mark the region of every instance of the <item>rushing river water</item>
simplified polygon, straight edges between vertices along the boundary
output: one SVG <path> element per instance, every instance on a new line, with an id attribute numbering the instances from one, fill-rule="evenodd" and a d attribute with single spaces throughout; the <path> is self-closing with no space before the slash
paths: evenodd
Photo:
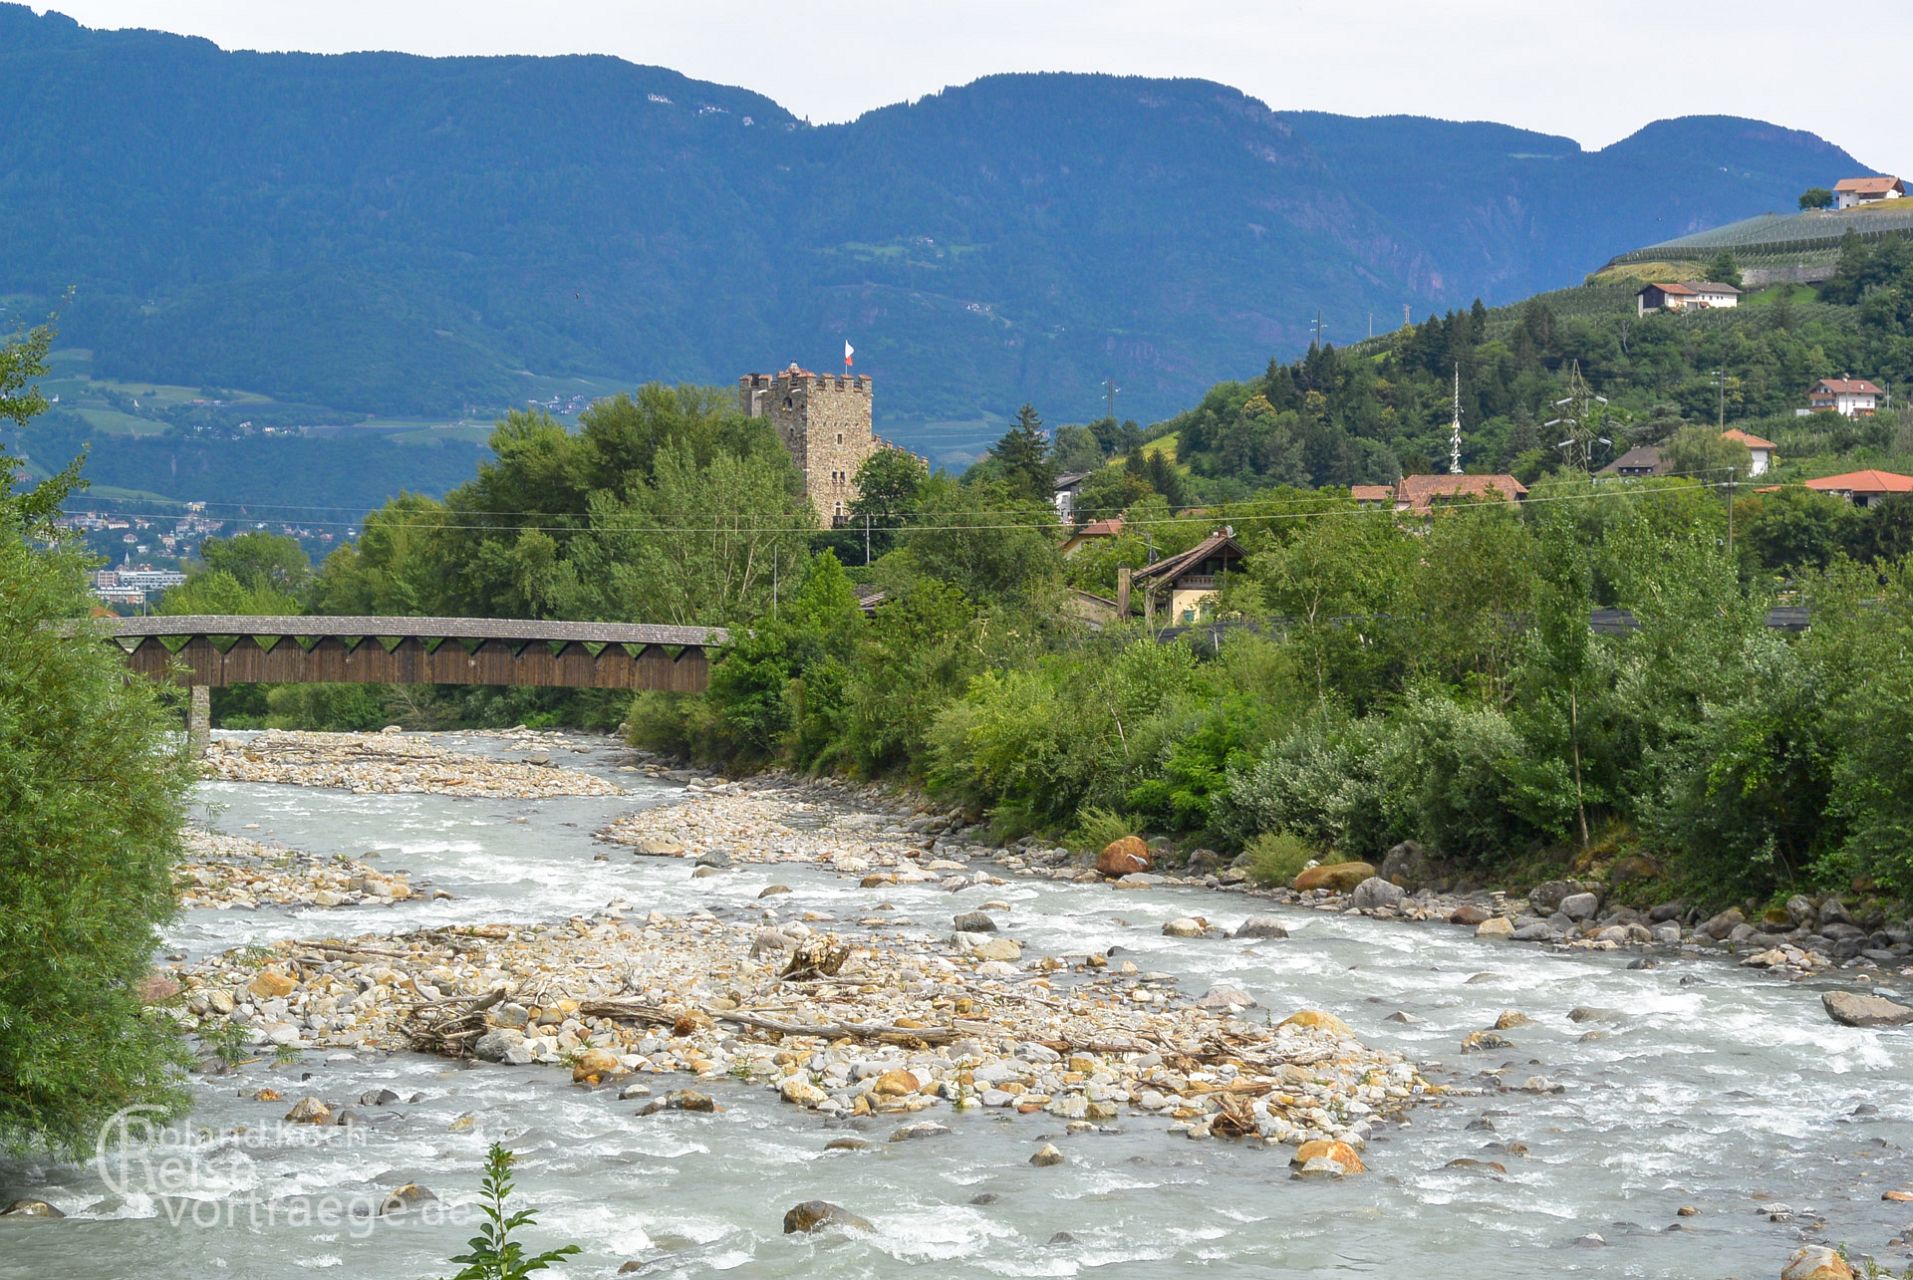
<path id="1" fill-rule="evenodd" d="M 1412 1055 L 1443 1083 L 1474 1087 L 1503 1065 L 1510 1083 L 1541 1075 L 1563 1087 L 1553 1094 L 1487 1091 L 1423 1107 L 1370 1142 L 1368 1175 L 1334 1182 L 1290 1180 L 1285 1151 L 1167 1136 L 1163 1122 L 1126 1116 L 1108 1133 L 1063 1136 L 1054 1116 L 932 1112 L 954 1131 L 942 1137 L 825 1154 L 825 1141 L 850 1131 L 881 1140 L 897 1120 L 858 1130 L 782 1104 L 764 1088 L 726 1079 L 704 1083 L 724 1110 L 637 1116 L 640 1103 L 572 1087 L 562 1071 L 322 1051 L 196 1080 L 188 1133 L 174 1140 L 190 1175 L 184 1194 L 160 1196 L 121 1166 L 0 1166 L 0 1189 L 54 1201 L 69 1219 L 0 1223 L 0 1277 L 443 1276 L 471 1222 L 323 1217 L 328 1209 L 418 1181 L 453 1203 L 472 1200 L 486 1143 L 500 1139 L 520 1153 L 518 1189 L 541 1214 L 531 1247 L 576 1240 L 585 1251 L 552 1275 L 605 1276 L 638 1259 L 646 1276 L 842 1277 L 1255 1276 L 1773 1278 L 1800 1242 L 1825 1239 L 1907 1264 L 1885 1241 L 1913 1227 L 1913 1205 L 1882 1202 L 1882 1189 L 1913 1185 L 1913 1034 L 1847 1029 L 1826 1020 L 1817 990 L 1699 960 L 1630 971 L 1628 953 L 1572 954 L 1474 939 L 1467 931 L 1287 910 L 1241 896 L 1018 881 L 949 894 L 930 884 L 883 888 L 880 898 L 922 931 L 947 934 L 953 912 L 1004 899 L 1003 928 L 1039 952 L 1078 953 L 1119 945 L 1198 992 L 1225 978 L 1278 1017 L 1302 1006 L 1335 1010 L 1367 1041 Z M 535 801 L 352 795 L 286 786 L 208 784 L 198 805 L 218 828 L 408 871 L 458 896 L 385 908 L 188 912 L 168 930 L 169 951 L 196 954 L 287 936 L 340 936 L 438 923 L 562 919 L 621 897 L 637 908 L 756 915 L 758 890 L 775 880 L 795 890 L 779 907 L 855 919 L 877 898 L 850 880 L 804 866 L 748 866 L 694 881 L 685 862 L 599 854 L 592 831 L 634 806 L 670 801 L 678 790 L 621 773 L 608 746 L 561 762 L 613 776 L 631 795 Z M 262 1086 L 339 1100 L 387 1086 L 406 1098 L 360 1129 L 288 1132 L 249 1094 Z M 1197 913 L 1231 925 L 1249 913 L 1283 915 L 1293 937 L 1262 945 L 1162 938 L 1162 920 Z M 782 1236 L 783 1211 L 810 1197 L 834 1200 L 876 1223 L 873 1235 Z M 1517 1048 L 1463 1056 L 1460 1039 L 1512 1008 L 1536 1021 L 1509 1033 Z M 1067 1165 L 1033 1169 L 1026 1158 L 1044 1135 L 1066 1150 Z M 1457 1156 L 1501 1161 L 1508 1175 L 1445 1168 Z M 1615 1008 L 1619 1022 L 1571 1023 L 1574 1006 Z M 512 753 L 497 740 L 446 738 L 449 746 Z"/>

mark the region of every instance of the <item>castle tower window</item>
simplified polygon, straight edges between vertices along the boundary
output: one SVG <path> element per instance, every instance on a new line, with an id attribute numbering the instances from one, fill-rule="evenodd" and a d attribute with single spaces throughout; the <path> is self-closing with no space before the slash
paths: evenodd
<path id="1" fill-rule="evenodd" d="M 836 435 L 836 443 L 841 446 L 844 442 L 844 433 L 838 432 Z"/>

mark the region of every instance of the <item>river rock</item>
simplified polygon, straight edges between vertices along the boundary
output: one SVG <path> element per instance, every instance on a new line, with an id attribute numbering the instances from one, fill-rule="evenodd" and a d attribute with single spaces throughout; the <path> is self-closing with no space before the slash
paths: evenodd
<path id="1" fill-rule="evenodd" d="M 292 1123 L 325 1124 L 330 1119 L 331 1113 L 330 1109 L 319 1097 L 307 1096 L 298 1101 L 284 1117 L 285 1122 Z"/>
<path id="2" fill-rule="evenodd" d="M 959 914 L 954 917 L 954 927 L 957 932 L 980 933 L 989 933 L 996 932 L 998 927 L 993 918 L 981 911 L 972 911 Z"/>
<path id="3" fill-rule="evenodd" d="M 529 1025 L 529 1011 L 525 1005 L 514 1002 L 508 1002 L 498 1007 L 491 1016 L 491 1022 L 495 1027 L 522 1030 Z"/>
<path id="4" fill-rule="evenodd" d="M 1354 1039 L 1354 1034 L 1345 1022 L 1335 1015 L 1321 1010 L 1303 1009 L 1283 1020 L 1278 1026 L 1293 1026 L 1323 1030 L 1339 1038 Z"/>
<path id="5" fill-rule="evenodd" d="M 1513 1047 L 1513 1042 L 1493 1031 L 1487 1030 L 1478 1030 L 1465 1037 L 1460 1046 L 1462 1053 L 1468 1053 Z"/>
<path id="6" fill-rule="evenodd" d="M 1593 917 L 1599 908 L 1599 899 L 1595 894 L 1588 892 L 1580 892 L 1564 897 L 1559 905 L 1560 911 L 1576 922 L 1584 921 Z"/>
<path id="7" fill-rule="evenodd" d="M 1619 1010 L 1610 1008 L 1583 1006 L 1577 1006 L 1570 1010 L 1567 1016 L 1573 1023 L 1598 1022 L 1617 1022 L 1623 1020 L 1624 1014 Z"/>
<path id="8" fill-rule="evenodd" d="M 774 883 L 766 886 L 756 895 L 760 899 L 789 894 L 793 891 L 788 885 Z"/>
<path id="9" fill-rule="evenodd" d="M 1104 876 L 1114 878 L 1134 873 L 1149 871 L 1153 864 L 1147 844 L 1137 836 L 1129 835 L 1120 838 L 1104 847 L 1097 857 L 1095 869 Z"/>
<path id="10" fill-rule="evenodd" d="M 381 1204 L 378 1213 L 383 1216 L 398 1214 L 438 1200 L 437 1196 L 427 1188 L 415 1183 L 407 1183 L 392 1191 Z"/>
<path id="11" fill-rule="evenodd" d="M 916 1093 L 922 1086 L 922 1082 L 913 1072 L 903 1069 L 892 1069 L 882 1073 L 877 1077 L 872 1091 L 880 1096 L 889 1097 L 905 1097 Z"/>
<path id="12" fill-rule="evenodd" d="M 1020 959 L 1022 952 L 1021 945 L 1012 939 L 1001 937 L 993 937 L 975 946 L 974 954 L 982 960 L 1015 963 Z"/>
<path id="13" fill-rule="evenodd" d="M 533 1059 L 533 1054 L 522 1033 L 508 1028 L 496 1028 L 482 1035 L 473 1045 L 473 1056 L 485 1061 L 504 1063 L 512 1065 L 528 1065 Z"/>
<path id="14" fill-rule="evenodd" d="M 1877 1028 L 1913 1025 L 1913 1008 L 1883 997 L 1850 992 L 1835 992 L 1823 993 L 1823 1006 L 1832 1020 L 1843 1025 L 1862 1028 Z"/>
<path id="15" fill-rule="evenodd" d="M 1821 1246 L 1806 1246 L 1796 1252 L 1781 1273 L 1781 1280 L 1854 1280 L 1855 1272 L 1834 1250 Z"/>
<path id="16" fill-rule="evenodd" d="M 1523 1013 L 1511 1010 L 1502 1012 L 1494 1024 L 1492 1029 L 1498 1031 L 1509 1030 L 1532 1024 L 1532 1019 Z"/>
<path id="17" fill-rule="evenodd" d="M 1256 1007 L 1256 1001 L 1245 992 L 1237 988 L 1225 985 L 1218 985 L 1213 987 L 1198 1000 L 1198 1007 L 1206 1009 L 1224 1009 L 1231 1008 L 1246 1009 Z"/>
<path id="18" fill-rule="evenodd" d="M 1736 928 L 1746 924 L 1744 915 L 1738 907 L 1732 907 L 1717 914 L 1700 926 L 1700 931 L 1717 941 L 1728 938 Z"/>
<path id="19" fill-rule="evenodd" d="M 1199 938 L 1204 936 L 1207 929 L 1206 922 L 1196 917 L 1180 917 L 1167 922 L 1162 926 L 1161 933 L 1165 936 L 1180 938 Z"/>
<path id="20" fill-rule="evenodd" d="M 1239 939 L 1281 939 L 1289 937 L 1288 931 L 1277 918 L 1270 916 L 1256 916 L 1246 919 L 1234 932 L 1233 937 Z"/>
<path id="21" fill-rule="evenodd" d="M 1339 1167 L 1339 1173 L 1353 1175 L 1365 1173 L 1366 1169 L 1358 1153 L 1346 1142 L 1322 1139 L 1315 1139 L 1301 1144 L 1291 1158 L 1291 1165 L 1305 1169 L 1312 1162 L 1319 1160 L 1330 1162 Z"/>
<path id="22" fill-rule="evenodd" d="M 618 1055 L 601 1048 L 590 1048 L 578 1054 L 573 1064 L 572 1073 L 574 1082 L 595 1084 L 614 1074 L 621 1072 L 622 1068 Z"/>
<path id="23" fill-rule="evenodd" d="M 1483 921 L 1477 926 L 1475 936 L 1490 939 L 1509 939 L 1515 934 L 1514 922 L 1505 916 L 1497 916 Z"/>
<path id="24" fill-rule="evenodd" d="M 0 1213 L 0 1217 L 27 1217 L 56 1219 L 65 1217 L 64 1213 L 48 1202 L 40 1199 L 23 1198 L 12 1200 Z"/>
<path id="25" fill-rule="evenodd" d="M 1408 892 L 1413 892 L 1427 885 L 1433 874 L 1432 867 L 1421 845 L 1413 840 L 1406 840 L 1390 848 L 1384 858 L 1381 868 L 1381 877 Z"/>
<path id="26" fill-rule="evenodd" d="M 1291 887 L 1300 893 L 1319 889 L 1348 894 L 1364 881 L 1376 875 L 1376 868 L 1367 862 L 1351 861 L 1307 868 L 1295 877 Z"/>
<path id="27" fill-rule="evenodd" d="M 1052 1144 L 1046 1143 L 1030 1157 L 1029 1164 L 1039 1167 L 1049 1167 L 1065 1163 L 1067 1158 L 1061 1151 Z"/>
<path id="28" fill-rule="evenodd" d="M 1463 926 L 1478 926 L 1493 917 L 1493 912 L 1485 906 L 1475 903 L 1463 903 L 1454 908 L 1448 917 L 1448 923 Z"/>
<path id="29" fill-rule="evenodd" d="M 816 1107 L 829 1099 L 829 1094 L 802 1076 L 793 1076 L 784 1080 L 779 1087 L 779 1092 L 784 1101 L 804 1107 Z"/>
<path id="30" fill-rule="evenodd" d="M 1562 880 L 1552 880 L 1541 883 L 1530 890 L 1528 900 L 1531 908 L 1536 914 L 1544 916 L 1553 914 L 1567 897 L 1579 891 L 1579 886 L 1570 881 Z"/>
<path id="31" fill-rule="evenodd" d="M 266 1000 L 282 998 L 291 994 L 298 987 L 296 980 L 285 974 L 272 970 L 264 970 L 257 975 L 248 988 L 254 996 Z"/>
<path id="32" fill-rule="evenodd" d="M 1391 909 L 1398 906 L 1405 894 L 1402 887 L 1379 876 L 1371 876 L 1358 884 L 1349 897 L 1348 909 L 1358 911 L 1371 911 L 1386 908 Z"/>
<path id="33" fill-rule="evenodd" d="M 788 1210 L 783 1219 L 783 1232 L 787 1234 L 808 1233 L 832 1227 L 867 1232 L 875 1231 L 870 1222 L 834 1203 L 821 1200 L 807 1200 Z"/>
<path id="34" fill-rule="evenodd" d="M 893 1131 L 886 1140 L 893 1143 L 944 1135 L 950 1132 L 948 1126 L 932 1121 L 924 1121 L 903 1126 Z"/>
<path id="35" fill-rule="evenodd" d="M 637 855 L 651 857 L 683 857 L 685 847 L 679 842 L 655 837 L 641 839 L 633 846 Z"/>

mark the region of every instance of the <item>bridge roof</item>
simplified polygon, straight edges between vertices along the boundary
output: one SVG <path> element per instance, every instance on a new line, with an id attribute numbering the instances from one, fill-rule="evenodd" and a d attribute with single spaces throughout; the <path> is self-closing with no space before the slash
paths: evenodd
<path id="1" fill-rule="evenodd" d="M 429 639 L 498 639 L 520 641 L 574 641 L 588 643 L 715 646 L 728 642 L 729 632 L 721 628 L 642 624 L 447 617 L 261 615 L 182 615 L 99 619 L 105 634 L 123 637 L 170 637 L 216 635 L 334 637 L 415 637 Z"/>

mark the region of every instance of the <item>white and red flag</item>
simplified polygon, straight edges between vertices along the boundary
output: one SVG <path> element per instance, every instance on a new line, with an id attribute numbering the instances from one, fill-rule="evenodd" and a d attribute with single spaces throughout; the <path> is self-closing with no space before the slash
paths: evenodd
<path id="1" fill-rule="evenodd" d="M 847 338 L 844 344 L 844 365 L 846 369 L 852 368 L 853 362 L 854 348 Z"/>

